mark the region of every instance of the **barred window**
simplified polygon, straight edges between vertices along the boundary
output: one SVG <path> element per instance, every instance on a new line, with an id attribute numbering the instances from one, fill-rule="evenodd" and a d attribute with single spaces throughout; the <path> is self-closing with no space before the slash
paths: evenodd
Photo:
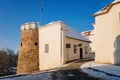
<path id="1" fill-rule="evenodd" d="M 85 51 L 86 55 L 88 52 L 88 48 L 89 47 L 85 46 Z"/>
<path id="2" fill-rule="evenodd" d="M 77 45 L 74 45 L 74 53 L 77 53 Z"/>
<path id="3" fill-rule="evenodd" d="M 49 44 L 45 44 L 45 53 L 49 53 Z"/>

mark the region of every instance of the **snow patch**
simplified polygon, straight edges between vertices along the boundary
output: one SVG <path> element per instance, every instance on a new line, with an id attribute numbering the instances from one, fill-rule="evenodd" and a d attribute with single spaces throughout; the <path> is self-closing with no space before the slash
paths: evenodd
<path id="1" fill-rule="evenodd" d="M 87 73 L 91 75 L 92 76 L 98 77 L 102 78 L 106 80 L 120 80 L 120 66 L 113 65 L 107 64 L 102 64 L 93 62 L 89 62 L 87 63 L 86 63 L 82 65 L 81 66 L 82 71 Z"/>

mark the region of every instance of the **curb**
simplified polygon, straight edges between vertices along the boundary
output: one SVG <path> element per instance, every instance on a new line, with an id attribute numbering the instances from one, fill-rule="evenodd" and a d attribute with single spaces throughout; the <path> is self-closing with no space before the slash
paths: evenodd
<path id="1" fill-rule="evenodd" d="M 15 74 L 17 75 L 12 75 L 4 76 L 0 77 L 0 79 L 10 78 L 22 76 L 26 76 L 28 74 Z"/>

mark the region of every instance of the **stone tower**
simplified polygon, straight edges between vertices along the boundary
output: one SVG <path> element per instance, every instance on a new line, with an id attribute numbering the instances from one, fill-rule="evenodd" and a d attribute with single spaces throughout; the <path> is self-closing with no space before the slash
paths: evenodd
<path id="1" fill-rule="evenodd" d="M 38 40 L 39 42 L 38 37 L 38 30 L 37 25 L 38 27 L 37 23 L 33 22 L 32 23 L 28 23 L 24 24 L 21 26 L 20 37 L 20 43 L 19 50 L 18 59 L 17 74 L 21 74 L 30 73 L 36 71 L 40 70 L 39 69 L 39 45 Z"/>

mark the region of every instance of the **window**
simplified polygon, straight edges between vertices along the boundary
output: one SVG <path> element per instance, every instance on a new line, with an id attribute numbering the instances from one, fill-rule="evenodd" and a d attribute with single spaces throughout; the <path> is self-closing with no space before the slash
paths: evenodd
<path id="1" fill-rule="evenodd" d="M 85 46 L 85 54 L 89 53 L 88 52 L 87 46 Z"/>
<path id="2" fill-rule="evenodd" d="M 74 53 L 77 53 L 77 45 L 74 45 Z"/>
<path id="3" fill-rule="evenodd" d="M 49 45 L 47 44 L 45 44 L 45 53 L 49 53 Z"/>
<path id="4" fill-rule="evenodd" d="M 21 42 L 21 46 L 22 48 L 22 44 Z"/>
<path id="5" fill-rule="evenodd" d="M 66 44 L 66 48 L 71 48 L 71 44 Z"/>
<path id="6" fill-rule="evenodd" d="M 82 46 L 82 43 L 77 45 L 80 47 Z"/>
<path id="7" fill-rule="evenodd" d="M 39 44 L 36 42 L 35 45 L 36 46 Z"/>

